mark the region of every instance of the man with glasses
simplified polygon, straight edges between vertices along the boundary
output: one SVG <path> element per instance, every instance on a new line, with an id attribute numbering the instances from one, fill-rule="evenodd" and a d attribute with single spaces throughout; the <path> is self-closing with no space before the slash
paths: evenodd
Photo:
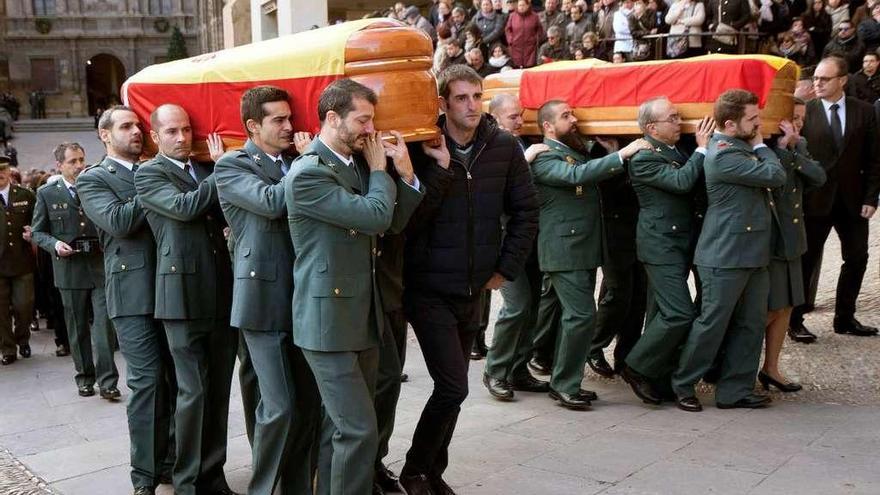
<path id="1" fill-rule="evenodd" d="M 811 285 L 816 283 L 813 275 L 826 240 L 833 226 L 840 239 L 843 261 L 837 287 L 833 328 L 835 333 L 870 337 L 879 333 L 876 328 L 861 324 L 854 316 L 857 297 L 860 291 L 868 259 L 868 221 L 876 212 L 880 190 L 880 138 L 873 108 L 868 104 L 852 97 L 845 96 L 844 89 L 848 79 L 846 61 L 839 57 L 823 58 L 814 71 L 813 84 L 817 99 L 808 102 L 802 135 L 807 139 L 809 152 L 826 170 L 828 179 L 822 187 L 806 194 L 804 200 L 805 225 L 807 237 L 807 251 L 802 258 L 804 280 Z M 804 327 L 804 306 L 798 306 L 792 312 L 790 335 L 795 341 L 812 342 L 816 337 Z"/>
<path id="2" fill-rule="evenodd" d="M 837 56 L 842 58 L 846 61 L 847 65 L 846 73 L 852 73 L 858 71 L 862 65 L 862 59 L 866 51 L 865 45 L 856 35 L 856 31 L 853 25 L 850 21 L 845 21 L 840 23 L 837 29 L 833 34 L 833 38 L 825 47 L 823 51 L 823 58 L 831 56 Z"/>

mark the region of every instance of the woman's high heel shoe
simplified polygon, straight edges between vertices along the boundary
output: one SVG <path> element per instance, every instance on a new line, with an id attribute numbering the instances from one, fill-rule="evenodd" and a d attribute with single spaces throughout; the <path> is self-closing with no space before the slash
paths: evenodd
<path id="1" fill-rule="evenodd" d="M 765 391 L 769 390 L 770 385 L 772 385 L 780 391 L 788 393 L 800 391 L 803 387 L 799 384 L 795 382 L 783 383 L 778 381 L 761 371 L 758 375 L 758 380 Z"/>

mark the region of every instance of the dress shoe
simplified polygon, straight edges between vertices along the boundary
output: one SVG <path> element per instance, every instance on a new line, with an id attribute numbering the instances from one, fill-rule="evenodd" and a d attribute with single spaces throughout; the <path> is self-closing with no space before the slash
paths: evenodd
<path id="1" fill-rule="evenodd" d="M 485 342 L 485 331 L 480 331 L 474 340 L 471 351 L 469 356 L 471 360 L 480 360 L 486 357 L 488 353 L 488 348 Z"/>
<path id="2" fill-rule="evenodd" d="M 30 358 L 32 354 L 31 348 L 28 344 L 24 344 L 19 346 L 19 354 L 24 358 Z"/>
<path id="3" fill-rule="evenodd" d="M 791 382 L 785 383 L 778 381 L 761 371 L 758 375 L 758 380 L 765 391 L 769 391 L 769 385 L 773 386 L 782 392 L 796 392 L 802 390 L 803 387 L 799 384 L 795 382 Z"/>
<path id="4" fill-rule="evenodd" d="M 140 487 L 136 487 L 133 492 L 133 495 L 155 495 L 155 488 L 153 487 L 142 486 Z"/>
<path id="5" fill-rule="evenodd" d="M 579 389 L 579 394 L 585 397 L 589 400 L 592 401 L 596 401 L 599 399 L 597 393 L 591 390 Z"/>
<path id="6" fill-rule="evenodd" d="M 62 344 L 57 346 L 55 353 L 56 357 L 62 357 L 69 356 L 70 352 L 67 346 Z"/>
<path id="7" fill-rule="evenodd" d="M 591 406 L 591 402 L 588 397 L 585 396 L 580 393 L 574 394 L 568 394 L 556 391 L 551 388 L 549 392 L 549 396 L 560 403 L 564 407 L 574 410 L 583 410 L 587 409 Z"/>
<path id="8" fill-rule="evenodd" d="M 808 330 L 803 324 L 793 326 L 789 327 L 787 332 L 791 340 L 801 343 L 813 343 L 817 340 L 817 336 Z"/>
<path id="9" fill-rule="evenodd" d="M 402 489 L 399 483 L 398 477 L 389 469 L 385 466 L 380 464 L 380 466 L 376 471 L 374 477 L 374 494 L 376 485 L 383 491 L 380 493 L 401 493 Z"/>
<path id="10" fill-rule="evenodd" d="M 505 380 L 498 379 L 490 376 L 484 372 L 482 381 L 484 385 L 493 397 L 499 400 L 505 401 L 512 400 L 514 396 L 513 390 L 510 384 Z"/>
<path id="11" fill-rule="evenodd" d="M 403 383 L 405 383 L 409 381 L 409 377 L 407 373 L 402 373 L 400 378 L 400 382 Z"/>
<path id="12" fill-rule="evenodd" d="M 512 389 L 516 391 L 532 392 L 537 393 L 547 393 L 549 390 L 549 382 L 537 379 L 529 374 L 525 376 L 517 378 L 510 382 Z"/>
<path id="13" fill-rule="evenodd" d="M 733 403 L 724 403 L 716 402 L 716 407 L 720 409 L 748 408 L 749 409 L 762 408 L 767 406 L 771 401 L 770 397 L 756 394 L 750 394 L 745 397 Z"/>
<path id="14" fill-rule="evenodd" d="M 848 320 L 839 320 L 835 318 L 833 325 L 834 332 L 838 334 L 848 334 L 856 336 L 873 336 L 878 334 L 878 329 L 874 327 L 863 325 L 854 318 Z"/>
<path id="15" fill-rule="evenodd" d="M 541 375 L 550 375 L 552 371 L 552 365 L 544 360 L 534 357 L 528 362 L 528 368 L 535 373 Z"/>
<path id="16" fill-rule="evenodd" d="M 596 358 L 589 357 L 587 361 L 589 366 L 594 372 L 603 377 L 608 378 L 613 378 L 615 374 L 614 370 L 608 362 L 604 356 L 600 356 Z"/>
<path id="17" fill-rule="evenodd" d="M 107 389 L 100 389 L 100 397 L 104 399 L 113 401 L 118 400 L 121 396 L 120 391 L 116 387 L 112 387 Z"/>
<path id="18" fill-rule="evenodd" d="M 413 475 L 405 475 L 401 474 L 399 481 L 404 490 L 407 495 L 436 495 L 427 476 L 423 474 Z"/>
<path id="19" fill-rule="evenodd" d="M 430 480 L 432 490 L 435 495 L 456 495 L 453 489 L 440 477 L 435 477 Z"/>
<path id="20" fill-rule="evenodd" d="M 5 365 L 3 366 L 9 365 L 15 362 L 16 360 L 17 359 L 15 355 L 4 355 L 0 360 L 0 364 Z"/>
<path id="21" fill-rule="evenodd" d="M 628 366 L 625 366 L 622 371 L 621 376 L 630 386 L 635 395 L 644 402 L 650 404 L 659 405 L 662 401 L 661 397 L 656 393 L 648 380 L 643 376 Z"/>
<path id="22" fill-rule="evenodd" d="M 82 386 L 78 388 L 78 395 L 82 397 L 89 397 L 95 395 L 94 387 L 92 386 Z"/>
<path id="23" fill-rule="evenodd" d="M 698 398 L 694 396 L 688 396 L 686 397 L 681 397 L 677 398 L 676 403 L 677 407 L 682 410 L 690 412 L 698 412 L 704 410 Z"/>

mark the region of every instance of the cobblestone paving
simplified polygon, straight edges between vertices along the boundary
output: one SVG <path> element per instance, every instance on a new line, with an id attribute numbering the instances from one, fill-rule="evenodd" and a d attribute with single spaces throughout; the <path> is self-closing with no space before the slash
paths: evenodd
<path id="1" fill-rule="evenodd" d="M 48 487 L 47 483 L 32 473 L 21 463 L 13 457 L 11 453 L 4 449 L 0 449 L 0 494 L 7 495 L 48 495 L 57 493 Z"/>

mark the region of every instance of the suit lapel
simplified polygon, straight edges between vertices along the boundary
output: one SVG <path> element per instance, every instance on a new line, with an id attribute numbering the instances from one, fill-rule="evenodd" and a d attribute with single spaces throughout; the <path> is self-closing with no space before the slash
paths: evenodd
<path id="1" fill-rule="evenodd" d="M 685 164 L 681 161 L 685 158 L 676 148 L 674 149 L 663 143 L 649 136 L 645 136 L 645 139 L 654 147 L 654 151 L 658 153 L 666 159 L 671 164 L 675 166 L 681 166 Z"/>
<path id="2" fill-rule="evenodd" d="M 312 144 L 312 150 L 317 153 L 323 163 L 327 165 L 337 172 L 342 181 L 348 188 L 361 194 L 360 180 L 356 170 L 352 167 L 356 166 L 356 163 L 350 166 L 342 162 L 333 151 L 331 151 L 320 139 L 315 139 Z"/>
<path id="3" fill-rule="evenodd" d="M 250 164 L 252 169 L 261 179 L 270 184 L 276 184 L 281 181 L 283 176 L 278 166 L 274 164 L 274 160 L 266 154 L 249 139 L 244 146 L 245 150 L 251 159 Z"/>
<path id="4" fill-rule="evenodd" d="M 553 150 L 564 155 L 567 162 L 572 165 L 584 163 L 588 160 L 584 155 L 564 144 L 553 139 L 545 138 L 544 143 Z"/>
<path id="5" fill-rule="evenodd" d="M 197 189 L 198 185 L 192 177 L 179 166 L 161 155 L 157 155 L 157 166 L 162 167 L 165 172 L 180 189 L 186 191 L 192 191 Z"/>

